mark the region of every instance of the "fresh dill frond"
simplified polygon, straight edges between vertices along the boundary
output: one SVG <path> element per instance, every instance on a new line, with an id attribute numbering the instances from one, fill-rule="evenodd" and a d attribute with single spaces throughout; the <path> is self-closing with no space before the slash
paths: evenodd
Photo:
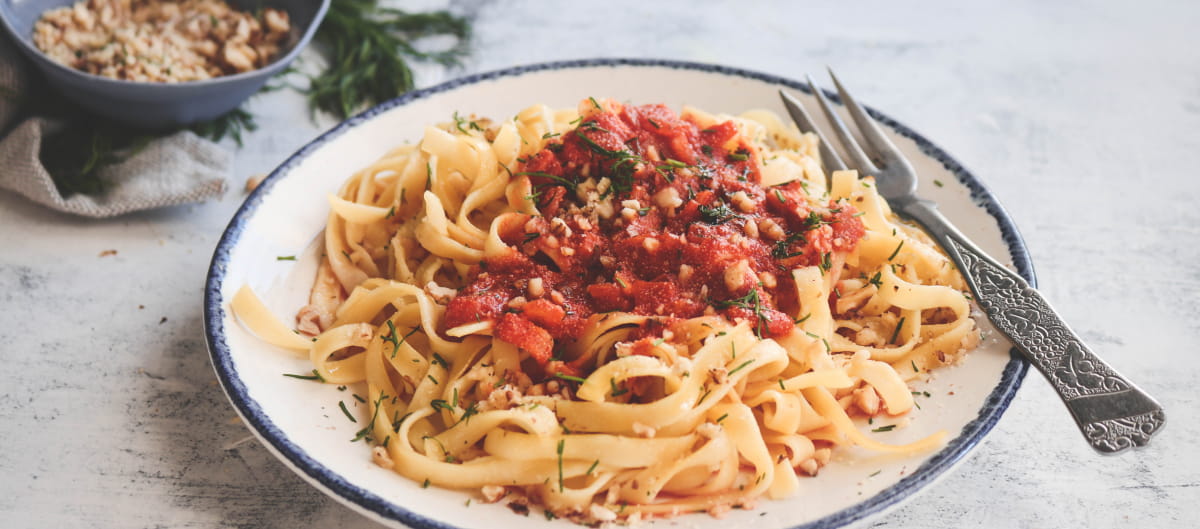
<path id="1" fill-rule="evenodd" d="M 107 184 L 99 174 L 102 169 L 119 164 L 138 154 L 152 141 L 173 133 L 180 129 L 170 129 L 163 131 L 147 131 L 86 113 L 73 105 L 69 105 L 70 112 L 46 112 L 35 106 L 32 113 L 67 121 L 73 124 L 45 137 L 42 143 L 39 157 L 54 181 L 62 197 L 80 194 L 96 196 L 106 192 Z M 198 135 L 217 142 L 229 136 L 241 147 L 243 132 L 257 130 L 253 116 L 243 109 L 238 108 L 222 116 L 188 127 Z"/>
<path id="2" fill-rule="evenodd" d="M 435 62 L 448 66 L 458 65 L 467 52 L 470 30 L 469 21 L 445 11 L 414 13 L 379 6 L 377 0 L 339 0 L 331 4 L 327 15 L 316 35 L 317 41 L 329 48 L 329 68 L 312 78 L 308 93 L 309 105 L 344 119 L 364 107 L 388 100 L 414 88 L 413 73 L 405 58 Z M 415 43 L 421 38 L 447 35 L 455 39 L 454 46 L 434 51 L 420 50 Z"/>
<path id="3" fill-rule="evenodd" d="M 241 107 L 239 107 L 227 113 L 211 120 L 190 125 L 190 130 L 200 136 L 210 139 L 216 143 L 227 137 L 233 139 L 239 147 L 243 145 L 242 132 L 252 132 L 257 130 L 258 126 L 253 115 Z"/>

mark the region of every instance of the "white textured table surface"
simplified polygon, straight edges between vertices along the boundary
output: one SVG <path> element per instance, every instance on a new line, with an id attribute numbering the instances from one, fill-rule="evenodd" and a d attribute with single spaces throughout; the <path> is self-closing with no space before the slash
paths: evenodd
<path id="1" fill-rule="evenodd" d="M 1200 4 L 1181 2 L 1134 8 L 1119 2 L 1046 2 L 1022 0 L 971 9 L 955 1 L 919 8 L 900 2 L 856 2 L 854 7 L 756 2 L 610 2 L 590 7 L 528 2 L 461 2 L 451 6 L 475 19 L 475 53 L 463 71 L 421 70 L 422 87 L 458 75 L 540 61 L 605 56 L 651 57 L 722 63 L 794 78 L 833 64 L 861 98 L 938 142 L 977 174 L 1010 210 L 1031 250 L 1043 292 L 1104 358 L 1163 402 L 1169 423 L 1148 448 L 1116 457 L 1099 457 L 1087 446 L 1046 382 L 1032 372 L 1006 415 L 970 461 L 909 503 L 863 526 L 896 528 L 1025 527 L 1195 527 L 1200 513 L 1200 419 L 1195 388 L 1200 376 L 1200 207 L 1200 36 Z M 6 372 L 0 394 L 0 527 L 378 527 L 307 485 L 253 441 L 219 388 L 209 362 L 201 324 L 202 283 L 216 240 L 243 197 L 239 187 L 247 176 L 268 171 L 330 123 L 312 124 L 298 95 L 272 92 L 251 102 L 261 127 L 238 153 L 233 189 L 221 201 L 94 222 L 52 213 L 9 193 L 0 193 L 0 360 Z"/>

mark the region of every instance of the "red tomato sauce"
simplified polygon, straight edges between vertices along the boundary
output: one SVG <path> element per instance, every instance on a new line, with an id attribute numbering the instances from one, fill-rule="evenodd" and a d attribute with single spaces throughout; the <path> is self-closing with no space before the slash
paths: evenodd
<path id="1" fill-rule="evenodd" d="M 484 320 L 495 322 L 494 337 L 522 348 L 548 372 L 580 375 L 571 365 L 556 361 L 560 346 L 579 337 L 591 315 L 616 310 L 671 320 L 717 313 L 732 321 L 748 321 L 762 338 L 793 333 L 797 301 L 791 269 L 817 265 L 828 271 L 837 257 L 853 250 L 865 232 L 854 208 L 844 201 L 813 208 L 800 180 L 772 187 L 760 186 L 761 157 L 756 148 L 737 137 L 736 125 L 729 121 L 704 129 L 662 105 L 624 106 L 610 102 L 581 121 L 577 128 L 549 141 L 544 149 L 522 160 L 517 175 L 529 175 L 540 214 L 500 235 L 515 251 L 483 261 L 473 273 L 474 279 L 449 303 L 445 317 L 446 328 Z M 608 217 L 603 203 L 611 204 Z"/>

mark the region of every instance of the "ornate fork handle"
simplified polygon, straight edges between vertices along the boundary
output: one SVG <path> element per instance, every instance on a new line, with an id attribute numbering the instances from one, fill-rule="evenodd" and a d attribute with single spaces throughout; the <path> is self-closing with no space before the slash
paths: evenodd
<path id="1" fill-rule="evenodd" d="M 944 249 L 962 272 L 979 305 L 998 329 L 1009 337 L 1018 350 L 1049 380 L 1094 449 L 1103 453 L 1116 453 L 1134 446 L 1144 446 L 1165 421 L 1163 409 L 1155 400 L 1126 379 L 1092 353 L 1077 334 L 1071 330 L 1041 295 L 1022 278 L 992 259 L 960 233 L 936 208 L 933 202 L 916 199 L 897 205 L 900 212 L 923 225 Z"/>

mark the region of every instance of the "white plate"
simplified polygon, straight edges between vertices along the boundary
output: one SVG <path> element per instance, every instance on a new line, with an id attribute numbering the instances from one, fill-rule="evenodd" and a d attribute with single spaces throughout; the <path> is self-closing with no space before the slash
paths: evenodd
<path id="1" fill-rule="evenodd" d="M 535 102 L 570 108 L 589 95 L 639 103 L 664 103 L 677 110 L 686 103 L 709 111 L 735 114 L 752 108 L 766 108 L 785 116 L 776 91 L 784 87 L 809 102 L 813 97 L 795 81 L 725 67 L 664 61 L 628 60 L 591 60 L 536 65 L 471 76 L 412 93 L 369 110 L 314 140 L 276 169 L 246 201 L 234 217 L 214 253 L 206 287 L 205 318 L 208 343 L 217 375 L 235 408 L 263 444 L 303 478 L 336 499 L 392 527 L 518 528 L 529 521 L 500 505 L 467 504 L 465 492 L 427 488 L 371 463 L 367 444 L 349 442 L 361 425 L 350 423 L 338 408 L 339 399 L 362 419 L 366 408 L 353 399 L 350 390 L 284 377 L 282 373 L 309 373 L 310 363 L 257 340 L 235 322 L 226 303 L 241 285 L 249 284 L 279 316 L 290 318 L 306 301 L 316 265 L 315 239 L 327 220 L 327 198 L 348 176 L 402 142 L 419 140 L 424 124 L 447 121 L 454 112 L 504 118 Z M 753 510 L 734 510 L 723 521 L 693 513 L 659 525 L 711 528 L 754 523 L 757 528 L 833 528 L 882 512 L 924 488 L 963 459 L 993 427 L 1013 397 L 1028 367 L 985 322 L 980 322 L 988 339 L 959 366 L 938 371 L 932 380 L 915 388 L 932 396 L 917 398 L 922 408 L 913 412 L 910 426 L 878 435 L 884 442 L 905 442 L 944 428 L 951 439 L 940 451 L 916 457 L 884 457 L 851 449 L 843 451 L 815 478 L 803 479 L 800 492 L 786 500 L 758 502 Z M 921 175 L 920 194 L 937 202 L 945 214 L 984 249 L 1033 281 L 1031 265 L 1017 230 L 1001 207 L 974 177 L 935 145 L 887 117 L 877 114 Z M 298 261 L 278 261 L 277 256 L 298 255 Z"/>

